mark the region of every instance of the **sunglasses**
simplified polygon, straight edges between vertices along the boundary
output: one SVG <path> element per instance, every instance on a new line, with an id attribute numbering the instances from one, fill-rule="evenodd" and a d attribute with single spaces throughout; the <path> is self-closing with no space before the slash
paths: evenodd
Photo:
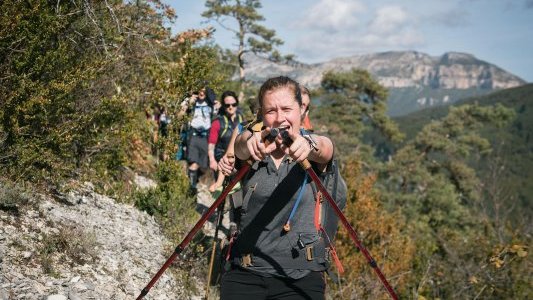
<path id="1" fill-rule="evenodd" d="M 227 108 L 232 107 L 236 107 L 239 105 L 237 103 L 234 103 L 230 104 L 225 104 L 223 105 Z"/>

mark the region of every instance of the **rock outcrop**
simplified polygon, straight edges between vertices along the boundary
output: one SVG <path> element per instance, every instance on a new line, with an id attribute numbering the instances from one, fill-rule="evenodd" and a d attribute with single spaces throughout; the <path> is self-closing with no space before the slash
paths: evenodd
<path id="1" fill-rule="evenodd" d="M 269 77 L 282 74 L 292 77 L 301 83 L 312 88 L 319 87 L 323 72 L 330 71 L 345 71 L 354 68 L 358 68 L 367 70 L 376 77 L 381 84 L 389 88 L 424 87 L 447 89 L 467 89 L 471 88 L 488 89 L 501 89 L 514 87 L 525 84 L 525 81 L 516 76 L 511 74 L 492 64 L 478 59 L 470 54 L 453 52 L 449 52 L 439 57 L 435 57 L 415 51 L 408 51 L 404 52 L 388 52 L 360 55 L 334 59 L 326 62 L 308 65 L 300 63 L 296 64 L 279 64 L 251 55 L 246 56 L 247 65 L 245 74 L 250 79 L 256 81 L 262 81 Z"/>
<path id="2" fill-rule="evenodd" d="M 158 225 L 152 217 L 129 205 L 116 203 L 113 199 L 100 195 L 93 190 L 92 185 L 87 183 L 83 188 L 62 197 L 60 201 L 43 196 L 38 200 L 34 200 L 30 207 L 16 214 L 0 210 L 0 299 L 134 299 L 159 269 L 173 249 L 171 243 L 165 239 Z M 201 282 L 191 270 L 187 270 L 189 280 L 187 285 L 172 272 L 167 270 L 151 290 L 147 299 L 197 299 L 201 298 L 191 293 L 204 290 L 201 286 L 191 287 L 191 282 L 195 284 Z"/>

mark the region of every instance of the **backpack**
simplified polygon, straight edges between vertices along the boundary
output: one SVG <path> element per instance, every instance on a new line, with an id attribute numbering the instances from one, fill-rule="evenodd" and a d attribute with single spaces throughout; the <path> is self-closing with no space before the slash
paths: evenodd
<path id="1" fill-rule="evenodd" d="M 213 110 L 215 99 L 216 101 L 216 95 L 212 88 L 206 87 L 205 89 L 206 97 L 206 101 L 209 107 L 210 106 Z"/>
<path id="2" fill-rule="evenodd" d="M 220 127 L 218 135 L 218 140 L 215 146 L 215 157 L 217 161 L 220 160 L 228 148 L 231 137 L 235 128 L 236 127 L 243 122 L 242 114 L 238 113 L 237 112 L 235 125 L 229 120 L 227 116 L 223 115 L 218 117 L 220 123 Z"/>
<path id="3" fill-rule="evenodd" d="M 347 199 L 347 187 L 345 182 L 340 173 L 339 163 L 338 163 L 337 159 L 333 159 L 324 172 L 319 176 L 323 185 L 334 200 L 341 211 L 343 211 L 346 205 Z M 328 201 L 323 197 L 321 204 L 321 209 L 320 224 L 324 230 L 327 237 L 325 237 L 332 245 L 338 228 L 338 223 L 339 219 Z M 316 198 L 318 191 L 318 189 L 313 182 L 312 187 Z M 309 130 L 301 130 L 301 134 L 310 134 Z"/>

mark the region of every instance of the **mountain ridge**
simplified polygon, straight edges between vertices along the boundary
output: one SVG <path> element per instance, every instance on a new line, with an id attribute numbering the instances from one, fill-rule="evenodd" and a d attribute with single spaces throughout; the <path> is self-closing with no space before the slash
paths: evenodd
<path id="1" fill-rule="evenodd" d="M 375 53 L 355 55 L 335 58 L 324 62 L 309 64 L 300 62 L 286 63 L 278 63 L 250 54 L 245 55 L 246 66 L 245 74 L 251 81 L 260 81 L 270 77 L 274 73 L 285 74 L 292 77 L 301 83 L 312 88 L 319 87 L 321 76 L 324 72 L 332 70 L 348 70 L 352 68 L 366 69 L 377 78 L 379 82 L 388 88 L 395 88 L 432 85 L 436 87 L 465 89 L 473 87 L 495 89 L 509 88 L 525 84 L 524 80 L 517 76 L 510 73 L 495 65 L 477 58 L 473 54 L 457 52 L 447 52 L 440 56 L 433 56 L 417 51 L 389 51 Z M 466 76 L 457 76 L 462 73 Z M 462 71 L 469 71 L 467 74 Z"/>
<path id="2" fill-rule="evenodd" d="M 309 88 L 318 88 L 323 74 L 328 71 L 347 71 L 353 68 L 368 70 L 380 84 L 389 89 L 389 116 L 399 116 L 431 106 L 447 104 L 469 97 L 483 95 L 496 90 L 511 88 L 527 84 L 523 79 L 495 65 L 477 58 L 473 54 L 457 52 L 447 52 L 440 56 L 432 56 L 428 54 L 416 51 L 388 51 L 335 58 L 326 62 L 307 64 L 299 62 L 285 63 L 278 63 L 250 54 L 245 56 L 246 65 L 245 72 L 245 77 L 253 82 L 262 82 L 268 78 L 281 75 L 289 76 Z"/>

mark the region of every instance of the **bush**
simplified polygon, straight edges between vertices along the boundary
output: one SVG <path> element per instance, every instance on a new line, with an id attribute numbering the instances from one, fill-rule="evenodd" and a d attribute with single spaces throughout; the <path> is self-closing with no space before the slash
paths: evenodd
<path id="1" fill-rule="evenodd" d="M 2 210 L 13 214 L 18 215 L 21 207 L 29 204 L 30 199 L 27 193 L 23 187 L 21 187 L 10 181 L 5 180 L 0 180 L 0 210 Z"/>
<path id="2" fill-rule="evenodd" d="M 93 233 L 88 233 L 77 227 L 60 227 L 58 231 L 51 233 L 42 235 L 42 242 L 38 251 L 38 255 L 43 271 L 48 274 L 54 274 L 55 272 L 53 265 L 57 259 L 68 259 L 72 265 L 82 265 L 89 262 L 93 262 L 98 257 L 96 235 Z"/>
<path id="3" fill-rule="evenodd" d="M 158 184 L 156 188 L 135 193 L 134 197 L 134 202 L 136 207 L 154 216 L 162 223 L 165 230 L 170 236 L 170 238 L 174 238 L 178 237 L 188 223 L 187 220 L 196 217 L 195 208 L 195 201 L 188 196 L 188 179 L 179 163 L 173 160 L 169 160 L 159 164 L 156 174 L 156 180 Z"/>

